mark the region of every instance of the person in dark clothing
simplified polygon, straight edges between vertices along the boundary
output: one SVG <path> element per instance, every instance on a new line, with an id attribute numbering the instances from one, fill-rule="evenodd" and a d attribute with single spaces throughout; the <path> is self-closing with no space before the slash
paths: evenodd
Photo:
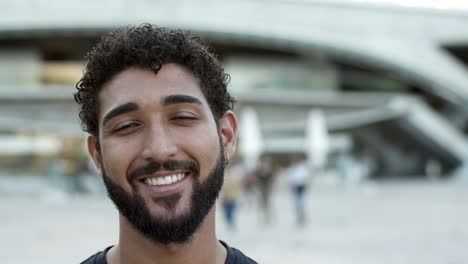
<path id="1" fill-rule="evenodd" d="M 271 220 L 271 196 L 274 178 L 274 173 L 272 165 L 272 160 L 270 156 L 266 155 L 262 155 L 259 160 L 257 167 L 254 173 L 257 185 L 259 190 L 260 196 L 259 195 L 260 201 L 260 207 L 264 225 L 265 224 L 270 224 Z"/>
<path id="2" fill-rule="evenodd" d="M 216 238 L 215 229 L 215 201 L 223 184 L 225 167 L 236 148 L 237 120 L 232 110 L 234 100 L 227 91 L 228 76 L 217 59 L 200 40 L 183 31 L 166 29 L 147 24 L 141 26 L 120 28 L 104 36 L 101 40 L 87 55 L 88 60 L 83 77 L 78 83 L 74 97 L 80 108 L 79 116 L 85 131 L 89 133 L 87 140 L 88 151 L 101 175 L 109 195 L 119 211 L 119 238 L 116 244 L 82 262 L 86 264 L 95 263 L 189 263 L 193 264 L 212 263 L 250 264 L 256 262 Z"/>

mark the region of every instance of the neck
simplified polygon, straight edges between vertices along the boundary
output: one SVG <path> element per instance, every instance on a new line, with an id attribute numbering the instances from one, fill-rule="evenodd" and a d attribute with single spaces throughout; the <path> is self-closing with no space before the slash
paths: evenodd
<path id="1" fill-rule="evenodd" d="M 200 227 L 193 235 L 189 241 L 183 244 L 161 244 L 148 239 L 137 230 L 121 215 L 119 216 L 120 230 L 119 241 L 117 245 L 110 250 L 107 255 L 108 264 L 124 264 L 129 263 L 152 264 L 156 263 L 161 264 L 169 263 L 174 264 L 181 263 L 187 263 L 200 264 L 204 263 L 221 264 L 225 261 L 227 252 L 223 245 L 217 240 L 215 232 L 215 206 L 208 212 Z"/>

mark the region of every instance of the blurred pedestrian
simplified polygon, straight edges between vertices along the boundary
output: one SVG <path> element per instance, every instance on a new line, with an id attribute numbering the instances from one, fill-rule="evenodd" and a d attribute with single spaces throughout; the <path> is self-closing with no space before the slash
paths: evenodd
<path id="1" fill-rule="evenodd" d="M 305 195 L 308 187 L 308 183 L 310 178 L 310 172 L 305 155 L 301 154 L 293 157 L 292 162 L 290 166 L 287 170 L 288 175 L 291 188 L 293 195 L 294 205 L 296 218 L 296 222 L 298 226 L 303 226 L 306 222 Z"/>
<path id="2" fill-rule="evenodd" d="M 238 206 L 239 199 L 242 192 L 243 186 L 244 169 L 240 163 L 232 166 L 226 169 L 223 188 L 221 194 L 221 200 L 224 216 L 229 230 L 234 231 L 236 227 L 235 221 L 235 217 Z"/>
<path id="3" fill-rule="evenodd" d="M 262 155 L 259 160 L 257 167 L 254 173 L 256 182 L 260 195 L 260 207 L 262 218 L 264 224 L 270 224 L 271 220 L 271 194 L 273 185 L 274 177 L 274 173 L 272 165 L 272 158 L 267 155 Z"/>
<path id="4" fill-rule="evenodd" d="M 243 171 L 243 176 L 242 183 L 243 195 L 242 203 L 245 204 L 246 208 L 252 209 L 257 205 L 255 205 L 258 199 L 257 196 L 257 185 L 256 187 L 257 182 L 256 178 L 255 171 L 256 168 L 247 168 L 244 164 Z"/>

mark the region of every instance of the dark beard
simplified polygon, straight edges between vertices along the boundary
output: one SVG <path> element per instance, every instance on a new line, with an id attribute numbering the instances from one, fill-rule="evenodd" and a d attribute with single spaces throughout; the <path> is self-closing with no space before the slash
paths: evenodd
<path id="1" fill-rule="evenodd" d="M 224 176 L 224 170 L 226 163 L 224 157 L 223 149 L 221 149 L 217 162 L 204 183 L 199 182 L 199 175 L 193 175 L 193 189 L 189 211 L 185 214 L 174 219 L 167 218 L 167 219 L 152 216 L 143 198 L 138 192 L 133 183 L 132 185 L 133 195 L 128 193 L 108 176 L 103 167 L 103 180 L 107 189 L 108 195 L 120 212 L 127 220 L 137 230 L 147 238 L 157 243 L 163 244 L 178 243 L 187 243 L 198 229 L 208 213 L 214 205 L 223 184 Z M 165 198 L 164 205 L 168 209 L 175 206 L 181 196 L 177 194 L 172 196 Z"/>

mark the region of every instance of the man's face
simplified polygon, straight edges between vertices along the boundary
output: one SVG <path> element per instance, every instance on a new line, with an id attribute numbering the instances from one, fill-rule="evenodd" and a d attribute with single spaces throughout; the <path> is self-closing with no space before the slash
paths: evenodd
<path id="1" fill-rule="evenodd" d="M 186 242 L 196 230 L 213 205 L 222 183 L 225 157 L 233 153 L 235 146 L 236 120 L 231 111 L 227 112 L 219 122 L 218 128 L 198 82 L 189 70 L 174 64 L 167 64 L 155 75 L 152 71 L 134 68 L 128 69 L 118 74 L 105 85 L 99 96 L 100 105 L 99 120 L 99 136 L 100 150 L 96 149 L 93 137 L 88 139 L 88 148 L 102 174 L 111 198 L 119 209 L 120 213 L 136 228 L 146 236 L 160 243 Z"/>

